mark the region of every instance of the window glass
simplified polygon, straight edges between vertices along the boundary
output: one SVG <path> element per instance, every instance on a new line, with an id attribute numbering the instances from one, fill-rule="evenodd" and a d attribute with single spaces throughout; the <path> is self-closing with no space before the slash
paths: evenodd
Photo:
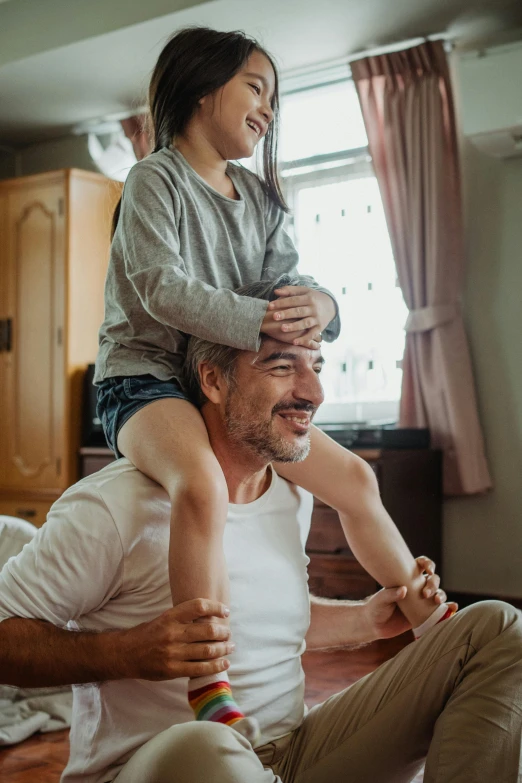
<path id="1" fill-rule="evenodd" d="M 293 212 L 286 224 L 300 255 L 299 272 L 310 275 L 334 294 L 339 304 L 342 326 L 341 337 L 332 344 L 323 342 L 322 351 L 326 361 L 321 377 L 325 393 L 325 402 L 316 416 L 317 421 L 347 421 L 396 420 L 401 392 L 402 369 L 407 311 L 396 277 L 396 270 L 377 182 L 370 162 L 357 155 L 349 165 L 350 151 L 366 147 L 368 143 L 356 90 L 351 80 L 283 95 L 281 99 L 281 124 L 279 144 L 279 164 L 311 158 L 316 159 L 307 166 L 284 167 L 282 185 Z M 346 159 L 321 161 L 321 157 L 346 151 Z M 242 161 L 255 171 L 254 160 Z"/>
<path id="2" fill-rule="evenodd" d="M 401 365 L 404 347 L 404 325 L 407 313 L 401 290 L 397 285 L 396 272 L 377 182 L 373 175 L 321 185 L 302 186 L 295 190 L 293 230 L 294 238 L 299 253 L 301 273 L 311 275 L 334 294 L 339 304 L 342 326 L 341 337 L 332 344 L 323 342 L 322 350 L 326 361 L 322 374 L 326 403 L 370 403 L 397 402 L 400 398 L 402 374 Z M 393 419 L 397 405 L 389 408 Z"/>
<path id="3" fill-rule="evenodd" d="M 303 91 L 281 97 L 281 124 L 279 153 L 281 162 L 289 161 L 366 146 L 367 138 L 358 99 L 354 85 L 350 79 L 333 85 Z"/>

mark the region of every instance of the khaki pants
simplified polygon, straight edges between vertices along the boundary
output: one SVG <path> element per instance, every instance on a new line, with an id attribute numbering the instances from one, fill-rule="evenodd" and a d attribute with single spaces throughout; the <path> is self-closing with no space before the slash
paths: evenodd
<path id="1" fill-rule="evenodd" d="M 253 752 L 248 742 L 235 731 L 219 724 L 197 722 L 174 726 L 152 739 L 137 751 L 117 776 L 116 783 L 409 783 L 426 760 L 424 783 L 522 783 L 522 615 L 511 606 L 494 600 L 471 606 L 438 626 L 375 671 L 311 710 L 296 731 Z"/>

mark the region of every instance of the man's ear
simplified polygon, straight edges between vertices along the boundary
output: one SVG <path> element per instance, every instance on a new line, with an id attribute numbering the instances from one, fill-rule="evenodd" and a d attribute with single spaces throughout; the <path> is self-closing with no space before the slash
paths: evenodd
<path id="1" fill-rule="evenodd" d="M 226 389 L 226 384 L 219 369 L 214 365 L 207 362 L 201 362 L 198 367 L 201 391 L 211 403 L 218 404 L 223 400 Z"/>

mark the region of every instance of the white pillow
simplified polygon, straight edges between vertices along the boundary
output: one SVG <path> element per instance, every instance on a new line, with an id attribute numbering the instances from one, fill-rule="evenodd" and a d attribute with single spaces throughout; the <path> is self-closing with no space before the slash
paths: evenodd
<path id="1" fill-rule="evenodd" d="M 34 536 L 39 529 L 32 524 L 22 519 L 3 515 L 0 515 L 0 571 L 10 557 L 17 555 L 22 549 Z"/>

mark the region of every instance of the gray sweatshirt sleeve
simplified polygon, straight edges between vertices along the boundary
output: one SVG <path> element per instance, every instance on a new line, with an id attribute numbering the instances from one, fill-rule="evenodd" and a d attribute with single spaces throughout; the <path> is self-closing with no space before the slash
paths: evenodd
<path id="1" fill-rule="evenodd" d="M 138 165 L 132 169 L 125 184 L 120 216 L 115 239 L 121 242 L 127 276 L 147 313 L 162 324 L 192 335 L 243 350 L 258 350 L 260 345 L 260 327 L 267 310 L 267 301 L 237 295 L 226 288 L 216 288 L 188 274 L 180 250 L 176 216 L 176 191 L 159 171 Z"/>
<path id="2" fill-rule="evenodd" d="M 279 207 L 267 199 L 267 244 L 263 270 L 263 280 L 275 279 L 283 274 L 295 275 L 299 274 L 297 267 L 299 257 L 296 249 L 284 226 L 285 214 Z M 324 341 L 332 342 L 339 337 L 341 325 L 338 304 L 332 293 L 327 289 L 320 286 L 312 277 L 307 276 L 306 285 L 331 296 L 336 308 L 336 315 L 323 332 Z"/>

